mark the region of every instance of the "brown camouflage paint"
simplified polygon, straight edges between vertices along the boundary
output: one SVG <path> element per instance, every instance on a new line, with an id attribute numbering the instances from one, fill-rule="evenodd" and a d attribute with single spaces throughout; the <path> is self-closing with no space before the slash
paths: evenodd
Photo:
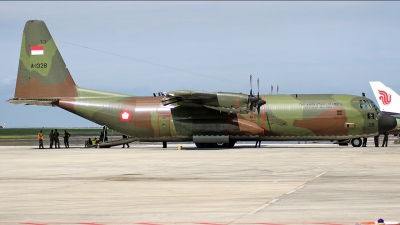
<path id="1" fill-rule="evenodd" d="M 194 135 L 228 135 L 231 140 L 339 140 L 376 135 L 378 131 L 377 127 L 367 127 L 372 123 L 376 124 L 379 116 L 377 111 L 373 108 L 361 109 L 357 102 L 361 100 L 373 102 L 368 98 L 351 95 L 260 95 L 266 102 L 260 109 L 260 115 L 255 111 L 249 113 L 248 96 L 240 93 L 198 93 L 186 90 L 169 92 L 163 97 L 136 97 L 129 95 L 99 91 L 77 87 L 66 66 L 44 22 L 39 20 L 28 21 L 24 30 L 16 88 L 13 103 L 24 103 L 32 99 L 38 100 L 55 99 L 54 105 L 101 125 L 128 135 L 141 141 L 191 141 Z M 44 55 L 38 56 L 30 56 L 30 46 L 44 46 Z M 36 68 L 35 64 L 44 62 L 48 64 L 46 68 Z M 372 120 L 367 118 L 367 113 L 375 113 L 376 118 Z M 354 128 L 350 129 L 346 127 L 346 123 L 357 124 Z M 123 113 L 128 113 L 130 117 L 122 117 Z M 337 115 L 338 110 L 342 111 L 342 115 Z M 324 107 L 307 107 L 315 105 Z"/>

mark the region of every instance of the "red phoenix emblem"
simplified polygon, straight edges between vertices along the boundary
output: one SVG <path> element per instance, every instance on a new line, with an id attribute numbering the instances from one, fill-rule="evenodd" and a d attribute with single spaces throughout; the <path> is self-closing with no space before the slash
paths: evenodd
<path id="1" fill-rule="evenodd" d="M 127 110 L 122 110 L 124 111 L 121 111 L 119 115 L 120 119 L 120 121 L 125 122 L 129 122 L 131 118 L 132 114 Z"/>
<path id="2" fill-rule="evenodd" d="M 385 105 L 389 105 L 391 101 L 391 95 L 386 93 L 385 91 L 378 90 L 378 91 L 381 96 L 379 98 L 382 102 Z"/>

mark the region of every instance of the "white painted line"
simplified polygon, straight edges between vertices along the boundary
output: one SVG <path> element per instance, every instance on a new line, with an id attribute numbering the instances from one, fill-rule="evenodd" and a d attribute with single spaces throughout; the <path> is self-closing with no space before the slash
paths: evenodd
<path id="1" fill-rule="evenodd" d="M 271 204 L 279 200 L 280 199 L 275 199 L 271 201 L 268 203 Z"/>
<path id="2" fill-rule="evenodd" d="M 303 185 L 299 187 L 296 189 L 300 189 L 304 187 L 306 185 Z"/>
<path id="3" fill-rule="evenodd" d="M 263 209 L 273 203 L 277 201 L 278 201 L 278 199 L 274 199 L 258 208 L 249 213 L 248 214 L 248 215 L 252 215 L 257 212 Z"/>
<path id="4" fill-rule="evenodd" d="M 248 215 L 252 215 L 257 212 L 263 209 L 269 205 L 271 204 L 267 203 L 258 208 L 249 213 Z"/>
<path id="5" fill-rule="evenodd" d="M 296 191 L 297 190 L 293 190 L 291 191 L 286 193 L 286 195 L 288 195 Z"/>
<path id="6" fill-rule="evenodd" d="M 327 171 L 324 172 L 316 176 L 315 178 L 317 178 L 321 176 L 327 172 Z"/>

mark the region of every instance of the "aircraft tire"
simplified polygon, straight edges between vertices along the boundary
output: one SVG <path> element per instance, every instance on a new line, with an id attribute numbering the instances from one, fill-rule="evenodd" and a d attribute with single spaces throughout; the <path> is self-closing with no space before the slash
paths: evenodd
<path id="1" fill-rule="evenodd" d="M 236 142 L 237 141 L 230 141 L 227 147 L 228 148 L 233 148 Z"/>
<path id="2" fill-rule="evenodd" d="M 207 143 L 195 143 L 196 147 L 199 148 L 209 148 L 213 146 L 213 144 Z"/>
<path id="3" fill-rule="evenodd" d="M 229 143 L 214 143 L 213 146 L 215 148 L 228 148 Z"/>
<path id="4" fill-rule="evenodd" d="M 354 138 L 356 139 L 352 139 L 351 142 L 352 146 L 355 147 L 360 147 L 362 144 L 362 142 L 361 138 Z"/>

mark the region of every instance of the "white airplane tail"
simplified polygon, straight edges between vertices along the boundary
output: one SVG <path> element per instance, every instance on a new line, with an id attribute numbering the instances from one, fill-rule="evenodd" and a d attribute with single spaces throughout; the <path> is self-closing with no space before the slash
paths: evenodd
<path id="1" fill-rule="evenodd" d="M 381 111 L 393 114 L 400 114 L 400 96 L 390 88 L 386 86 L 382 83 L 378 81 L 371 81 L 370 84 L 376 99 Z"/>

